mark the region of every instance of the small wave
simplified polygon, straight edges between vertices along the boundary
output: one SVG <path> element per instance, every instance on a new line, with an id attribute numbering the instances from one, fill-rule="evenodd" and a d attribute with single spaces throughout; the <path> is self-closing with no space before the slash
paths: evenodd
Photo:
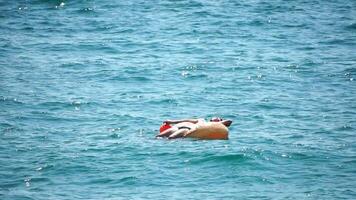
<path id="1" fill-rule="evenodd" d="M 78 10 L 77 9 L 77 13 L 84 13 L 85 14 L 96 13 L 96 11 L 94 7 L 85 7 L 87 8 L 82 8 Z"/>
<path id="2" fill-rule="evenodd" d="M 171 104 L 177 105 L 178 103 L 176 99 L 170 98 L 166 98 L 164 99 L 159 99 L 151 100 L 148 102 L 154 104 L 158 105 Z"/>
<path id="3" fill-rule="evenodd" d="M 50 164 L 45 164 L 45 165 L 38 167 L 34 170 L 39 171 L 45 171 L 50 169 L 54 167 L 54 165 Z"/>
<path id="4" fill-rule="evenodd" d="M 247 25 L 256 26 L 263 26 L 265 24 L 263 20 L 255 19 L 257 20 L 254 20 L 248 23 L 250 24 Z"/>
<path id="5" fill-rule="evenodd" d="M 134 81 L 145 82 L 150 81 L 150 79 L 146 77 L 140 76 L 125 77 L 123 76 L 115 76 L 113 77 L 108 79 L 108 80 L 119 81 L 130 82 Z"/>
<path id="6" fill-rule="evenodd" d="M 313 158 L 314 156 L 306 154 L 306 153 L 299 152 L 296 152 L 288 154 L 290 158 L 297 160 L 307 160 Z"/>
<path id="7" fill-rule="evenodd" d="M 140 179 L 134 176 L 126 176 L 128 177 L 124 177 L 122 178 L 117 180 L 117 182 L 121 183 L 119 184 L 130 185 L 135 185 L 138 181 Z"/>
<path id="8" fill-rule="evenodd" d="M 355 129 L 350 125 L 344 125 L 340 127 L 338 127 L 334 130 L 336 131 L 352 131 Z"/>
<path id="9" fill-rule="evenodd" d="M 22 185 L 22 184 L 21 180 L 14 180 L 10 181 L 12 180 L 9 181 L 3 180 L 1 184 L 1 188 L 3 189 L 7 189 L 14 188 L 18 186 Z M 1 194 L 2 194 L 0 191 L 0 196 L 1 198 Z"/>
<path id="10" fill-rule="evenodd" d="M 249 158 L 245 156 L 247 155 L 241 154 L 229 154 L 227 155 L 207 155 L 202 158 L 198 159 L 192 159 L 191 163 L 193 164 L 197 164 L 209 162 L 219 163 L 222 162 L 242 162 L 248 159 Z"/>
<path id="11" fill-rule="evenodd" d="M 20 30 L 31 31 L 35 30 L 34 27 L 24 27 Z"/>
<path id="12" fill-rule="evenodd" d="M 71 62 L 67 63 L 64 63 L 60 65 L 60 67 L 65 68 L 69 68 L 76 69 L 80 68 L 81 69 L 85 67 L 84 63 L 76 62 Z"/>
<path id="13" fill-rule="evenodd" d="M 80 106 L 94 104 L 90 102 L 84 102 L 73 100 L 75 101 L 65 102 L 61 102 L 57 101 L 53 102 L 44 102 L 37 104 L 37 106 L 42 107 L 43 107 L 54 110 L 59 109 L 73 107 L 78 107 Z"/>
<path id="14" fill-rule="evenodd" d="M 281 62 L 290 62 L 290 60 L 288 59 L 285 58 L 287 57 L 272 57 L 271 59 L 272 61 Z"/>
<path id="15" fill-rule="evenodd" d="M 41 177 L 32 177 L 24 180 L 27 182 L 35 183 L 40 182 L 48 182 L 51 180 L 49 178 Z"/>
<path id="16" fill-rule="evenodd" d="M 207 17 L 211 15 L 208 11 L 197 11 L 192 14 L 197 15 L 197 17 Z"/>
<path id="17" fill-rule="evenodd" d="M 297 24 L 298 23 L 294 24 L 286 24 L 282 25 L 282 27 L 291 28 L 302 28 L 307 26 L 307 25 L 303 23 Z"/>
<path id="18" fill-rule="evenodd" d="M 12 128 L 14 126 L 8 123 L 0 122 L 0 127 L 8 128 Z"/>
<path id="19" fill-rule="evenodd" d="M 115 133 L 111 134 L 110 133 L 109 137 L 114 139 L 119 138 L 119 134 Z"/>
<path id="20" fill-rule="evenodd" d="M 356 158 L 354 157 L 352 158 L 347 159 L 344 161 L 342 161 L 343 164 L 350 165 L 355 165 L 356 163 Z"/>
<path id="21" fill-rule="evenodd" d="M 349 25 L 344 28 L 351 30 L 355 30 L 356 28 L 356 23 L 353 23 Z"/>
<path id="22" fill-rule="evenodd" d="M 186 3 L 180 3 L 180 5 L 175 4 L 175 5 L 180 7 L 195 8 L 200 8 L 204 7 L 204 4 L 200 2 L 196 1 L 189 1 Z"/>
<path id="23" fill-rule="evenodd" d="M 21 104 L 25 104 L 24 103 L 20 101 L 16 98 L 10 98 L 4 97 L 0 97 L 0 104 L 1 102 L 8 103 Z"/>
<path id="24" fill-rule="evenodd" d="M 199 79 L 206 78 L 209 76 L 205 74 L 194 74 L 189 76 L 191 79 Z"/>
<path id="25" fill-rule="evenodd" d="M 56 110 L 64 108 L 70 107 L 70 104 L 69 103 L 61 102 L 45 102 L 37 104 L 37 106 L 46 108 L 47 109 L 52 110 Z"/>
<path id="26" fill-rule="evenodd" d="M 92 184 L 106 184 L 114 182 L 116 180 L 109 178 L 96 178 L 98 179 L 90 180 L 89 183 Z"/>
<path id="27" fill-rule="evenodd" d="M 356 75 L 356 67 L 351 67 L 353 68 L 348 68 L 344 70 L 344 74 L 347 75 Z"/>
<path id="28" fill-rule="evenodd" d="M 310 46 L 305 46 L 296 48 L 298 50 L 311 51 L 316 49 L 316 47 Z"/>
<path id="29" fill-rule="evenodd" d="M 355 43 L 354 40 L 347 39 L 335 38 L 337 39 L 332 39 L 321 41 L 320 40 L 319 44 L 336 45 L 348 45 L 352 46 L 356 44 Z"/>
<path id="30" fill-rule="evenodd" d="M 20 128 L 14 125 L 13 125 L 6 123 L 0 123 L 0 127 L 1 127 L 0 129 L 3 135 L 4 134 L 13 132 L 17 132 L 22 131 L 24 130 Z"/>

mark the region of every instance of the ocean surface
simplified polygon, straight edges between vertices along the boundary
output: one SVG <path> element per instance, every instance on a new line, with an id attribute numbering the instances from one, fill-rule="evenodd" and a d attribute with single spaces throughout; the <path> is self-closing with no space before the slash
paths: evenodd
<path id="1" fill-rule="evenodd" d="M 32 199 L 36 200 L 93 199 L 340 199 L 356 199 L 356 2 L 337 0 L 260 1 L 256 0 L 232 1 L 195 0 L 173 1 L 138 1 L 84 0 L 68 1 L 46 0 L 26 0 L 10 1 L 0 0 L 0 200 Z M 186 118 L 208 118 L 218 116 L 233 120 L 228 141 L 210 141 L 186 139 L 168 140 L 154 138 L 163 120 Z"/>

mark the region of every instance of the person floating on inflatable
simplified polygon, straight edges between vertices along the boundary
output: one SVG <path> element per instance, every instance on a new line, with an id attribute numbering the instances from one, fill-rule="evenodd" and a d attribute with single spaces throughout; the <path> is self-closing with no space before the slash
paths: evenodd
<path id="1" fill-rule="evenodd" d="M 202 139 L 221 139 L 228 140 L 228 128 L 232 122 L 231 120 L 223 120 L 222 118 L 214 117 L 209 120 L 211 121 L 206 121 L 203 119 L 193 119 L 171 120 L 165 120 L 160 128 L 160 133 L 155 137 L 168 137 L 168 139 L 172 139 L 184 137 Z"/>

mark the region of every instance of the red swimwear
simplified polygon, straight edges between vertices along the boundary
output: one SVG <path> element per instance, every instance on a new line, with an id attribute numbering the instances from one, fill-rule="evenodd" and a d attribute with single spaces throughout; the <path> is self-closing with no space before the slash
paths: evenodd
<path id="1" fill-rule="evenodd" d="M 164 125 L 161 125 L 160 129 L 160 133 L 172 127 L 168 124 L 166 123 L 162 124 Z"/>

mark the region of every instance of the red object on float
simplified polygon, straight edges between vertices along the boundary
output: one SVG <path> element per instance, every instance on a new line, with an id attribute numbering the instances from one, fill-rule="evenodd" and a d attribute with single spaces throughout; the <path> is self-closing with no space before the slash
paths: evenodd
<path id="1" fill-rule="evenodd" d="M 160 129 L 160 133 L 172 127 L 168 124 L 166 123 L 165 123 L 161 125 Z"/>

